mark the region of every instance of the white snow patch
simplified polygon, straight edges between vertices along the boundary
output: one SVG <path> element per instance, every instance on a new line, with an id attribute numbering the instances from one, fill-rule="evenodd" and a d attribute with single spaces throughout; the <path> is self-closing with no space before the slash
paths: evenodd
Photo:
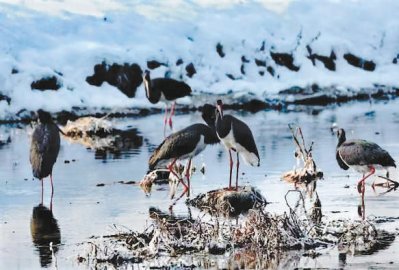
<path id="1" fill-rule="evenodd" d="M 146 100 L 142 84 L 137 90 L 135 98 L 128 98 L 116 88 L 105 83 L 100 87 L 90 86 L 85 78 L 93 74 L 93 66 L 104 60 L 108 63 L 138 63 L 144 71 L 148 59 L 167 63 L 169 67 L 161 67 L 152 71 L 153 77 L 164 76 L 167 70 L 172 78 L 182 79 L 190 85 L 196 94 L 203 92 L 221 94 L 229 92 L 250 92 L 262 97 L 275 94 L 279 91 L 295 85 L 303 87 L 316 82 L 321 86 L 335 86 L 355 88 L 370 87 L 376 84 L 398 86 L 399 66 L 392 61 L 399 53 L 399 21 L 396 14 L 399 9 L 399 1 L 393 0 L 373 1 L 335 0 L 313 1 L 268 0 L 246 1 L 242 0 L 146 1 L 134 1 L 114 0 L 104 2 L 97 0 L 84 1 L 70 0 L 56 1 L 34 0 L 30 1 L 0 0 L 0 89 L 0 93 L 11 97 L 11 105 L 0 100 L 0 119 L 13 118 L 21 109 L 34 110 L 42 108 L 52 111 L 71 110 L 73 106 L 91 108 L 95 111 L 105 107 L 119 110 L 125 108 L 140 108 L 153 106 Z M 30 85 L 33 80 L 55 75 L 63 85 L 59 91 L 32 91 Z M 306 47 L 309 43 L 314 53 L 327 56 L 334 50 L 337 57 L 335 72 L 326 69 L 322 63 L 317 61 L 314 67 L 309 59 Z M 370 72 L 349 65 L 342 55 L 349 52 L 376 63 L 376 71 Z M 294 64 L 301 68 L 297 73 L 276 64 L 271 58 L 270 51 L 289 53 L 294 56 Z M 254 62 L 255 58 L 266 62 L 277 73 L 273 78 L 264 67 L 257 67 Z M 187 77 L 185 68 L 188 63 L 193 63 L 197 72 L 192 78 Z M 222 58 L 216 53 L 216 45 L 219 41 L 226 56 Z M 241 56 L 246 56 L 250 63 L 242 63 Z M 180 58 L 185 62 L 178 66 L 174 63 Z M 237 80 L 232 80 L 225 75 L 230 73 Z M 19 72 L 11 75 L 12 68 Z M 242 64 L 246 74 L 241 73 Z M 265 50 L 260 50 L 263 42 Z M 188 97 L 184 102 L 192 102 Z"/>

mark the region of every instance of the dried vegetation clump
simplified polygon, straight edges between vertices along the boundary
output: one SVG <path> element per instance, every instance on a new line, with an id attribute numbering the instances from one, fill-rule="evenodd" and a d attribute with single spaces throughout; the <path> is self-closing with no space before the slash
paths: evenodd
<path id="1" fill-rule="evenodd" d="M 194 198 L 187 200 L 187 204 L 195 207 L 212 215 L 216 216 L 233 217 L 246 212 L 251 209 L 259 209 L 268 204 L 266 200 L 258 190 L 253 187 L 249 186 L 241 186 L 236 189 L 222 189 L 214 190 L 204 193 L 200 194 Z"/>
<path id="2" fill-rule="evenodd" d="M 127 233 L 121 231 L 115 234 L 101 238 L 92 239 L 87 243 L 83 243 L 84 249 L 77 259 L 92 266 L 105 263 L 118 266 L 123 263 L 135 263 L 148 262 L 162 258 L 170 258 L 163 261 L 163 266 L 168 266 L 185 256 L 192 256 L 210 254 L 226 256 L 228 254 L 236 260 L 235 264 L 249 266 L 255 264 L 259 267 L 265 267 L 270 264 L 276 266 L 282 258 L 286 257 L 287 252 L 296 251 L 308 256 L 318 256 L 324 249 L 336 246 L 341 250 L 349 250 L 353 252 L 372 252 L 390 244 L 395 239 L 395 235 L 382 231 L 378 231 L 370 221 L 332 220 L 323 221 L 312 219 L 313 211 L 308 214 L 298 204 L 294 207 L 289 206 L 290 211 L 281 215 L 267 213 L 263 208 L 249 210 L 247 215 L 232 219 L 201 214 L 195 219 L 190 216 L 186 217 L 181 217 L 166 213 L 152 207 L 149 214 L 153 223 L 142 232 L 131 231 Z M 303 199 L 300 195 L 299 200 Z"/>
<path id="3" fill-rule="evenodd" d="M 295 183 L 308 183 L 315 180 L 323 178 L 323 173 L 317 169 L 317 167 L 312 155 L 313 146 L 313 142 L 307 147 L 304 139 L 302 131 L 300 127 L 294 127 L 290 124 L 289 127 L 292 133 L 294 143 L 296 147 L 295 153 L 295 157 L 297 161 L 298 168 L 287 172 L 282 175 L 282 179 L 288 182 Z"/>
<path id="4" fill-rule="evenodd" d="M 65 137 L 68 141 L 79 143 L 89 148 L 97 150 L 104 150 L 117 151 L 135 149 L 139 147 L 143 144 L 143 137 L 139 135 L 137 129 L 122 130 L 115 128 L 111 121 L 107 120 L 107 115 L 101 118 L 91 117 L 82 117 L 74 121 L 69 120 L 62 130 L 66 136 Z"/>

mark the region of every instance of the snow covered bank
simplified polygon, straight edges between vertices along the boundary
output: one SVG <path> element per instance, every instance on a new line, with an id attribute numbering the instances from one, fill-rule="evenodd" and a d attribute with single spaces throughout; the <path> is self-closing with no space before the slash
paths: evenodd
<path id="1" fill-rule="evenodd" d="M 315 84 L 322 88 L 331 87 L 344 90 L 373 89 L 375 85 L 399 86 L 399 47 L 399 22 L 395 13 L 399 8 L 399 2 L 394 0 L 372 1 L 309 0 L 301 1 L 212 1 L 198 0 L 189 2 L 179 1 L 134 1 L 112 0 L 105 5 L 95 0 L 87 1 L 83 4 L 75 0 L 53 1 L 35 0 L 25 5 L 17 0 L 0 0 L 0 119 L 15 119 L 24 110 L 34 110 L 42 108 L 55 112 L 83 108 L 88 111 L 97 112 L 107 108 L 115 112 L 135 108 L 147 108 L 151 104 L 146 100 L 139 72 L 152 68 L 153 77 L 166 76 L 186 81 L 193 89 L 196 96 L 202 93 L 221 94 L 230 93 L 239 96 L 243 93 L 253 93 L 257 98 L 264 99 L 273 97 L 281 91 L 296 86 L 303 88 Z M 112 77 L 93 81 L 96 65 L 111 73 Z M 182 104 L 189 104 L 199 99 L 182 99 Z M 37 90 L 42 88 L 54 90 Z"/>

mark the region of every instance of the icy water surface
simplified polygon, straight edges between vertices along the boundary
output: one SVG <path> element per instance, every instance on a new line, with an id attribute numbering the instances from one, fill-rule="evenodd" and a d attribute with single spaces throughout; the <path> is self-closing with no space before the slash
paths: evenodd
<path id="1" fill-rule="evenodd" d="M 80 248 L 78 244 L 94 236 L 116 233 L 114 224 L 136 230 L 142 230 L 148 225 L 148 210 L 151 205 L 167 211 L 171 202 L 168 195 L 168 186 L 156 186 L 148 198 L 138 186 L 122 184 L 117 181 L 139 181 L 147 171 L 147 161 L 152 149 L 163 140 L 162 128 L 163 120 L 161 114 L 146 117 L 118 119 L 111 120 L 120 128 L 136 128 L 140 139 L 120 152 L 95 152 L 82 145 L 62 140 L 61 150 L 54 171 L 55 193 L 51 212 L 47 211 L 50 206 L 50 181 L 45 181 L 44 207 L 39 207 L 41 191 L 40 182 L 32 179 L 29 157 L 29 141 L 32 127 L 21 124 L 0 126 L 0 269 L 36 269 L 58 265 L 59 269 L 86 268 L 84 264 L 78 265 L 76 258 Z M 318 111 L 284 113 L 266 111 L 253 114 L 249 113 L 229 112 L 244 120 L 252 129 L 261 157 L 261 167 L 251 168 L 241 163 L 241 183 L 255 185 L 271 204 L 266 207 L 270 212 L 281 213 L 288 210 L 283 196 L 294 186 L 280 180 L 281 173 L 292 169 L 295 162 L 293 154 L 294 147 L 287 124 L 295 123 L 301 126 L 307 142 L 314 140 L 314 157 L 317 164 L 324 173 L 324 179 L 317 183 L 317 191 L 321 201 L 323 214 L 332 218 L 347 218 L 358 219 L 359 196 L 356 189 L 357 172 L 340 170 L 335 159 L 336 138 L 329 129 L 334 121 L 346 129 L 348 138 L 363 138 L 376 142 L 389 151 L 395 160 L 399 160 L 399 100 L 383 101 L 373 103 L 363 102 L 351 103 Z M 399 267 L 399 240 L 395 239 L 387 248 L 373 253 L 350 255 L 343 259 L 335 249 L 314 259 L 294 255 L 288 267 L 363 268 L 367 266 L 394 268 Z M 209 147 L 193 161 L 198 167 L 205 163 L 206 174 L 194 173 L 192 180 L 192 195 L 228 185 L 228 163 L 226 151 L 219 145 Z M 379 188 L 375 194 L 368 184 L 366 191 L 366 215 L 370 218 L 374 216 L 394 217 L 393 222 L 381 224 L 377 226 L 397 234 L 399 211 L 397 207 L 399 201 L 399 192 L 395 191 L 385 194 L 379 194 L 387 190 Z M 195 122 L 202 122 L 199 112 L 174 117 L 175 131 Z M 47 229 L 54 244 L 53 254 L 36 233 L 43 221 L 50 225 Z M 186 214 L 188 209 L 181 200 L 173 209 L 176 214 Z M 392 178 L 398 179 L 398 171 L 391 171 Z"/>

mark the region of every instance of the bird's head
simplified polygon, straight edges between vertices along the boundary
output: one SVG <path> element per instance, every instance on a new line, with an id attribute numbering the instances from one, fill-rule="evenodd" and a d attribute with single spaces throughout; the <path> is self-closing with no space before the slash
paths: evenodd
<path id="1" fill-rule="evenodd" d="M 149 90 L 150 82 L 150 72 L 149 70 L 145 70 L 142 75 L 143 81 L 145 88 L 147 99 L 150 95 L 150 92 L 149 94 L 150 88 Z"/>
<path id="2" fill-rule="evenodd" d="M 222 119 L 223 117 L 223 104 L 222 100 L 218 99 L 220 100 L 217 100 L 217 106 L 216 104 L 217 113 L 219 113 Z"/>
<path id="3" fill-rule="evenodd" d="M 207 124 L 208 126 L 213 127 L 215 126 L 216 116 L 215 110 L 216 110 L 215 106 L 214 106 L 210 104 L 204 104 L 204 105 L 202 108 L 202 117 Z"/>
<path id="4" fill-rule="evenodd" d="M 52 118 L 50 114 L 50 113 L 47 112 L 41 109 L 40 108 L 37 112 L 37 114 L 39 121 L 43 124 L 53 123 L 52 122 Z"/>

